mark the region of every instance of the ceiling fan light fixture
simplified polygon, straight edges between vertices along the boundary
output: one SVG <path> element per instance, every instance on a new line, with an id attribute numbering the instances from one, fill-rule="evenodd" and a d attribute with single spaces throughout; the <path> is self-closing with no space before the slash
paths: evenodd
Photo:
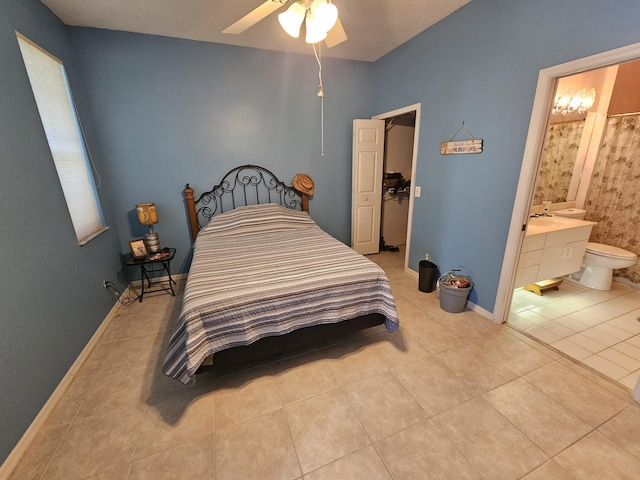
<path id="1" fill-rule="evenodd" d="M 327 36 L 327 31 L 323 29 L 322 23 L 316 18 L 311 11 L 308 11 L 306 19 L 306 35 L 305 42 L 313 44 L 318 43 L 325 39 Z"/>
<path id="2" fill-rule="evenodd" d="M 298 2 L 294 2 L 286 11 L 278 15 L 278 19 L 280 24 L 287 34 L 294 38 L 298 38 L 299 37 L 301 25 L 305 18 L 306 10 L 302 4 Z"/>
<path id="3" fill-rule="evenodd" d="M 327 0 L 314 0 L 311 6 L 312 11 L 316 20 L 320 23 L 322 29 L 327 32 L 333 28 L 338 18 L 338 10 L 336 6 L 332 4 Z"/>

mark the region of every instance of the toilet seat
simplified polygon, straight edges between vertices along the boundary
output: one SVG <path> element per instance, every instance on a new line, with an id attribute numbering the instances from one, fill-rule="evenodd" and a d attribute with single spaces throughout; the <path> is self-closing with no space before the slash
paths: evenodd
<path id="1" fill-rule="evenodd" d="M 617 259 L 632 259 L 637 258 L 637 255 L 632 252 L 626 250 L 621 248 L 609 245 L 592 242 L 588 242 L 586 247 L 586 251 L 593 254 Z"/>

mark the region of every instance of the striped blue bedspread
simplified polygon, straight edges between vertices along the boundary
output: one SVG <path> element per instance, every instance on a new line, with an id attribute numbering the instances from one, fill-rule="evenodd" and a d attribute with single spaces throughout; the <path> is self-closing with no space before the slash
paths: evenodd
<path id="1" fill-rule="evenodd" d="M 307 213 L 288 209 L 275 204 L 264 204 L 238 208 L 215 217 L 199 232 L 194 249 L 194 256 L 186 284 L 182 311 L 170 341 L 163 368 L 165 374 L 186 384 L 194 384 L 196 370 L 207 357 L 221 350 L 240 345 L 247 345 L 263 337 L 283 334 L 312 325 L 337 322 L 372 313 L 384 314 L 387 331 L 394 332 L 398 325 L 398 317 L 389 282 L 383 269 L 320 229 Z"/>

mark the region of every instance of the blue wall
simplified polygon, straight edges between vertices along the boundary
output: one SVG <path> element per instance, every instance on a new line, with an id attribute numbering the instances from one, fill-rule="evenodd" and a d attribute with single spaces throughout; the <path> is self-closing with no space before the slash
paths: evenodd
<path id="1" fill-rule="evenodd" d="M 636 0 L 618 0 L 611 2 L 596 0 L 547 0 L 525 1 L 501 0 L 473 0 L 469 4 L 392 52 L 374 64 L 373 114 L 382 113 L 420 101 L 422 105 L 416 184 L 422 186 L 422 196 L 415 199 L 409 266 L 415 270 L 426 252 L 442 271 L 464 265 L 471 273 L 476 286 L 469 299 L 489 311 L 493 310 L 539 70 L 569 61 L 640 41 L 640 32 L 637 21 L 640 16 L 640 3 Z M 474 137 L 484 139 L 484 152 L 472 155 L 440 155 L 440 143 L 449 140 L 464 120 Z M 455 139 L 465 139 L 469 136 L 464 131 Z"/>
<path id="2" fill-rule="evenodd" d="M 75 50 L 80 60 L 90 109 L 94 114 L 101 154 L 105 159 L 122 252 L 128 252 L 128 241 L 144 233 L 131 214 L 136 202 L 156 202 L 159 219 L 156 229 L 163 245 L 177 247 L 176 264 L 184 273 L 189 265 L 190 241 L 182 191 L 187 182 L 199 193 L 215 185 L 228 170 L 241 164 L 254 163 L 264 166 L 289 184 L 296 172 L 308 173 L 316 183 L 315 194 L 310 207 L 314 218 L 324 229 L 346 243 L 350 242 L 351 168 L 352 118 L 370 118 L 371 63 L 323 59 L 325 98 L 325 153 L 322 157 L 320 102 L 318 95 L 318 66 L 314 55 L 295 55 L 223 45 L 101 30 L 72 28 Z"/>
<path id="3" fill-rule="evenodd" d="M 15 34 L 17 30 L 65 62 L 78 104 L 82 106 L 83 91 L 78 81 L 67 28 L 37 1 L 16 1 L 0 1 L 0 62 L 2 66 L 0 81 L 0 220 L 2 231 L 0 238 L 0 383 L 0 463 L 4 460 L 33 420 L 113 305 L 115 298 L 101 285 L 105 278 L 115 279 L 120 267 L 117 232 L 113 225 L 109 200 L 104 185 L 99 191 L 107 222 L 112 228 L 85 246 L 78 245 L 32 93 Z M 81 108 L 80 115 L 87 130 L 92 131 L 87 111 Z"/>

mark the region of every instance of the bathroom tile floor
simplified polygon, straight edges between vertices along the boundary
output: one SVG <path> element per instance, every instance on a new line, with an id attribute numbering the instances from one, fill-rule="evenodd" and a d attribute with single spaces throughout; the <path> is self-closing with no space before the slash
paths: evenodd
<path id="1" fill-rule="evenodd" d="M 457 314 L 443 312 L 434 293 L 419 292 L 416 278 L 402 270 L 402 253 L 384 252 L 370 257 L 388 272 L 400 316 L 401 326 L 393 335 L 378 327 L 285 357 L 259 362 L 242 369 L 201 375 L 195 386 L 187 387 L 164 376 L 159 369 L 181 302 L 183 281 L 179 281 L 177 297 L 157 293 L 118 311 L 89 358 L 39 432 L 14 471 L 10 480 L 44 479 L 132 480 L 136 479 L 293 480 L 517 479 L 532 480 L 636 479 L 640 470 L 640 406 L 632 401 L 628 390 L 505 324 L 498 325 L 468 310 Z"/>
<path id="2" fill-rule="evenodd" d="M 541 297 L 520 287 L 514 291 L 508 324 L 513 327 L 553 347 L 574 359 L 633 390 L 640 375 L 640 289 L 630 285 L 614 281 L 610 291 L 600 291 L 586 288 L 571 280 L 565 278 L 557 291 L 547 289 Z"/>

